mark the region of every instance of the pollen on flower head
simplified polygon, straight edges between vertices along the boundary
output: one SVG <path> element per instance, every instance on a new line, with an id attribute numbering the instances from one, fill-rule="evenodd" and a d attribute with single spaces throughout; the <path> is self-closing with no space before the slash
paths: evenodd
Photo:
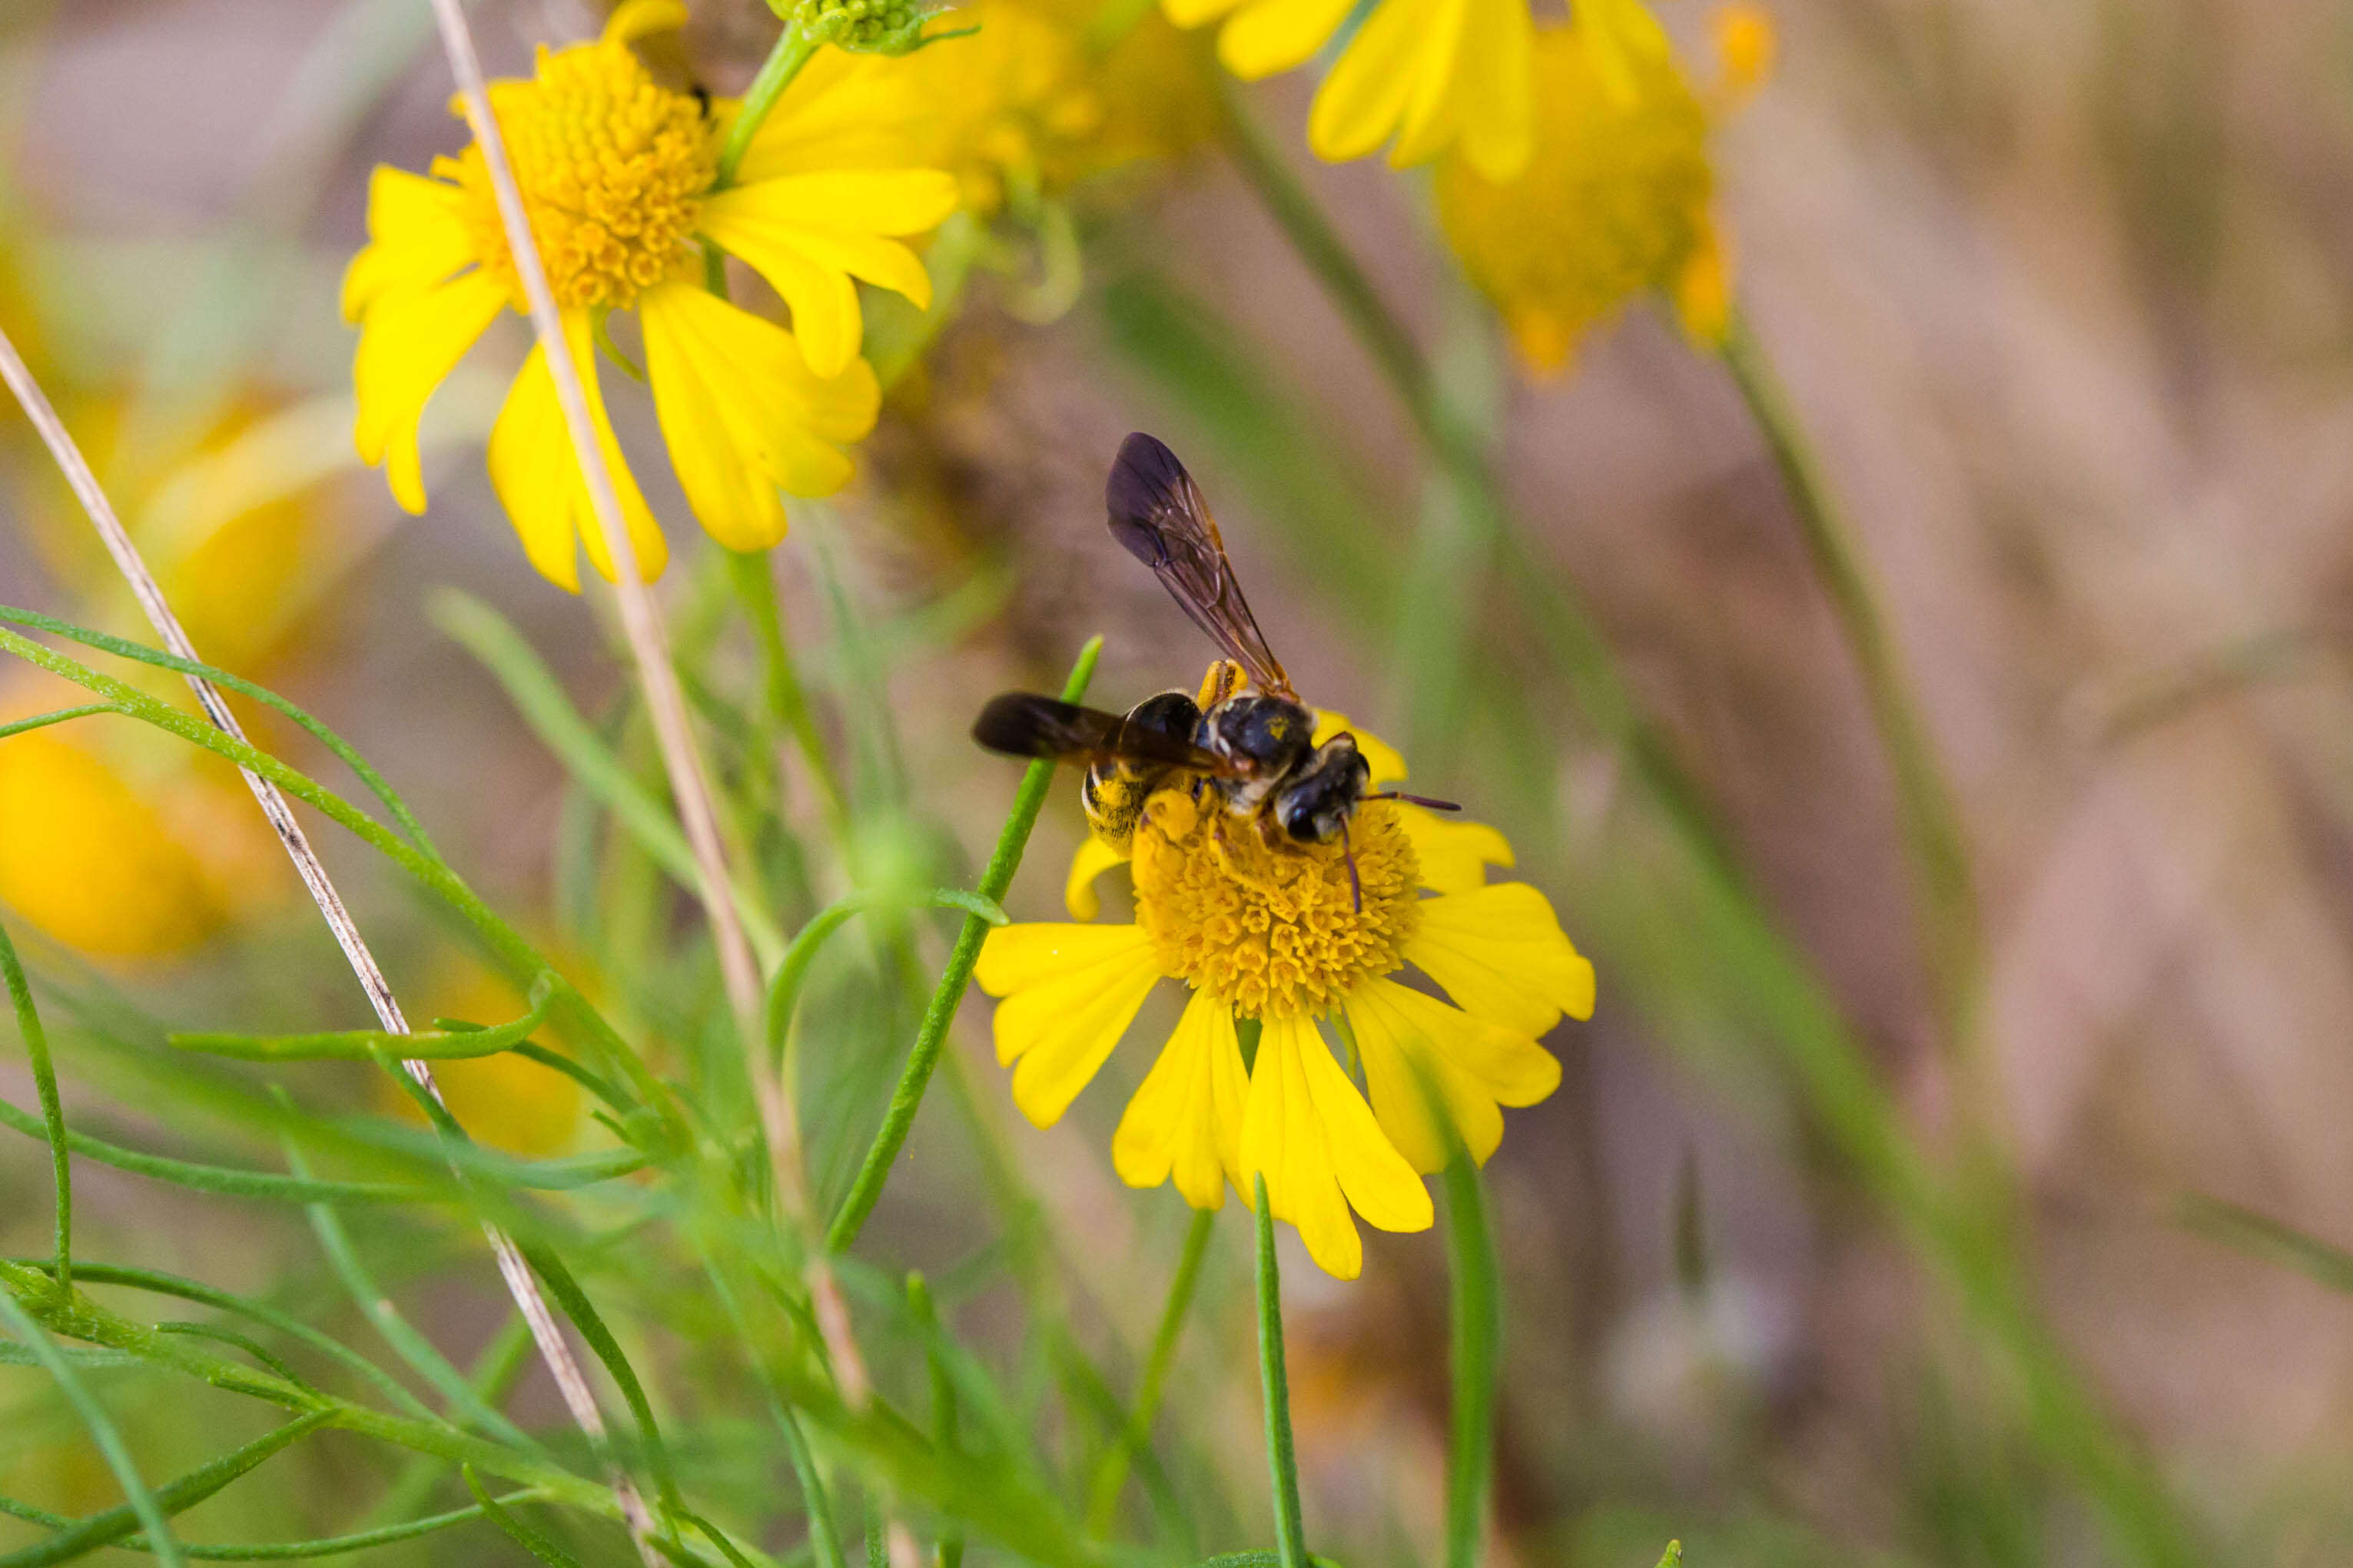
<path id="1" fill-rule="evenodd" d="M 642 291 L 681 272 L 691 261 L 691 237 L 716 170 L 716 142 L 702 102 L 654 82 L 619 37 L 541 53 L 533 79 L 494 84 L 492 104 L 556 300 L 566 308 L 628 307 Z M 483 269 L 503 284 L 519 310 L 526 307 L 480 146 L 470 146 L 453 167 L 445 160 L 436 169 L 461 185 L 463 216 Z"/>
<path id="2" fill-rule="evenodd" d="M 1186 792 L 1170 789 L 1152 798 L 1134 838 L 1133 865 L 1138 923 L 1154 942 L 1162 970 L 1227 1004 L 1241 1016 L 1271 1018 L 1324 1012 L 1366 979 L 1386 975 L 1402 966 L 1401 951 L 1419 926 L 1419 863 L 1394 805 L 1367 803 L 1353 817 L 1351 837 L 1363 902 L 1358 910 L 1340 844 L 1314 846 L 1263 838 L 1258 823 L 1199 806 Z"/>

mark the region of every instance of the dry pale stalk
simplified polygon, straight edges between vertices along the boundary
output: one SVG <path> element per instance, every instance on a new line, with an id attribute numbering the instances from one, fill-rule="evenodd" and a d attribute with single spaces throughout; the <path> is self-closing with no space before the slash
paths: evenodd
<path id="1" fill-rule="evenodd" d="M 712 801 L 653 596 L 643 580 L 547 275 L 489 97 L 476 49 L 459 0 L 433 0 L 435 15 L 475 141 L 482 153 L 510 251 L 552 379 L 596 521 L 613 564 L 621 620 L 697 871 L 698 891 L 710 921 L 726 992 L 752 1070 L 778 1199 L 810 1246 L 807 1275 L 818 1322 L 844 1395 L 853 1407 L 862 1406 L 871 1385 L 849 1328 L 847 1308 L 818 1242 L 801 1164 L 797 1112 L 765 1051 L 760 1050 L 763 986 L 733 898 Z"/>
<path id="2" fill-rule="evenodd" d="M 83 456 L 11 342 L 0 332 L 0 371 L 68 481 L 156 634 L 169 651 L 194 663 L 202 660 Z M 247 769 L 240 772 L 333 934 L 386 1033 L 402 1037 L 411 1032 L 388 982 L 282 793 L 274 784 Z M 574 1418 L 601 1452 L 608 1449 L 607 1430 L 593 1393 L 514 1241 L 487 1221 L 483 1227 L 500 1270 Z M 611 1479 L 617 1501 L 651 1565 L 650 1515 L 632 1481 L 617 1469 Z M 210 723 L 241 741 L 248 737 L 219 689 L 193 674 L 187 679 Z M 429 1063 L 409 1058 L 400 1065 L 425 1091 L 441 1099 Z"/>

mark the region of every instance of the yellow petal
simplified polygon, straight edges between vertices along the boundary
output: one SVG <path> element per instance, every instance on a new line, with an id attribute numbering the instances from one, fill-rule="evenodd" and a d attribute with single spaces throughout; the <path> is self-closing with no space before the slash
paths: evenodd
<path id="1" fill-rule="evenodd" d="M 1015 1068 L 1012 1090 L 1018 1106 L 1039 1126 L 1051 1125 L 1102 1066 L 1160 975 L 1149 939 L 1135 926 L 1076 926 L 1039 924 L 1001 927 L 989 933 L 975 972 L 985 991 L 1003 997 L 993 1025 L 999 1062 Z"/>
<path id="2" fill-rule="evenodd" d="M 835 443 L 861 437 L 872 426 L 881 396 L 870 365 L 856 358 L 837 376 L 822 379 L 811 373 L 791 334 L 689 283 L 670 283 L 649 291 L 640 301 L 649 380 L 664 438 L 681 484 L 699 520 L 714 539 L 737 552 L 769 548 L 784 536 L 787 520 L 776 490 L 807 497 L 833 493 L 851 478 L 852 463 Z"/>
<path id="3" fill-rule="evenodd" d="M 1359 985 L 1347 998 L 1346 1012 L 1358 1046 L 1375 1117 L 1399 1151 L 1418 1170 L 1431 1173 L 1444 1168 L 1456 1138 L 1479 1163 L 1483 1163 L 1500 1142 L 1504 1126 L 1497 1104 L 1523 1106 L 1538 1102 L 1558 1087 L 1560 1066 L 1533 1037 L 1386 979 Z M 1442 1113 L 1451 1131 L 1434 1120 Z"/>
<path id="4" fill-rule="evenodd" d="M 1486 865 L 1513 866 L 1514 855 L 1505 837 L 1490 826 L 1442 815 L 1402 802 L 1395 807 L 1420 867 L 1420 886 L 1443 893 L 1470 892 L 1486 885 Z"/>
<path id="5" fill-rule="evenodd" d="M 624 44 L 655 32 L 675 30 L 685 26 L 689 18 L 687 6 L 680 0 L 626 0 L 612 12 L 600 34 L 603 43 Z"/>
<path id="6" fill-rule="evenodd" d="M 1427 1189 L 1379 1128 L 1368 1106 L 1326 1047 L 1310 1017 L 1294 1016 L 1266 1021 L 1250 1082 L 1240 1143 L 1240 1189 L 1248 1193 L 1256 1175 L 1266 1176 L 1271 1212 L 1296 1226 L 1314 1261 L 1338 1279 L 1354 1279 L 1361 1269 L 1361 1245 L 1349 1214 L 1350 1206 L 1378 1228 L 1402 1231 L 1427 1228 L 1434 1217 Z"/>
<path id="7" fill-rule="evenodd" d="M 1441 0 L 1438 7 L 1414 0 L 1382 0 L 1336 61 L 1313 102 L 1308 138 L 1314 153 L 1328 161 L 1345 161 L 1374 152 L 1392 135 L 1431 67 L 1444 68 L 1443 59 L 1432 59 L 1435 50 L 1451 51 L 1452 38 L 1432 38 L 1429 34 L 1435 12 L 1458 13 L 1464 0 Z"/>
<path id="8" fill-rule="evenodd" d="M 703 215 L 707 221 L 714 213 L 724 222 L 745 220 L 772 222 L 837 232 L 894 236 L 920 234 L 937 226 L 956 210 L 959 191 L 955 177 L 938 169 L 838 169 L 783 175 L 741 183 L 708 199 Z"/>
<path id="9" fill-rule="evenodd" d="M 1534 889 L 1520 883 L 1504 883 L 1424 901 L 1419 929 L 1403 949 L 1405 958 L 1429 974 L 1466 1011 L 1538 1037 L 1567 1015 L 1588 1018 L 1594 1003 L 1594 971 L 1561 931 L 1548 901 Z"/>
<path id="10" fill-rule="evenodd" d="M 1319 49 L 1353 9 L 1354 0 L 1248 0 L 1222 26 L 1218 43 L 1220 60 L 1237 76 L 1254 80 L 1301 65 Z"/>
<path id="11" fill-rule="evenodd" d="M 343 280 L 341 304 L 345 321 L 357 322 L 375 300 L 388 290 L 428 289 L 474 261 L 470 237 L 459 215 L 459 193 L 453 184 L 381 164 L 370 175 L 367 220 L 371 242 L 353 258 Z"/>
<path id="12" fill-rule="evenodd" d="M 356 397 L 355 444 L 363 462 L 384 465 L 395 499 L 409 513 L 422 512 L 426 503 L 417 448 L 417 426 L 427 399 L 505 304 L 504 290 L 478 272 L 469 272 L 426 289 L 375 295 L 365 314 L 353 365 Z"/>
<path id="13" fill-rule="evenodd" d="M 794 332 L 811 371 L 826 378 L 840 374 L 857 354 L 862 339 L 862 317 L 854 285 L 846 271 L 816 261 L 802 244 L 805 230 L 749 216 L 713 222 L 707 212 L 702 230 L 723 248 L 740 257 L 760 272 L 783 298 L 790 310 Z"/>
<path id="14" fill-rule="evenodd" d="M 535 567 L 557 585 L 577 591 L 573 542 L 578 541 L 601 575 L 615 580 L 614 564 L 593 511 L 543 353 L 536 345 L 512 386 L 491 435 L 488 457 L 493 484 Z M 650 582 L 666 565 L 666 544 L 613 435 L 598 387 L 586 312 L 568 310 L 564 315 L 569 353 L 580 378 L 598 446 L 617 495 L 641 577 Z"/>
<path id="15" fill-rule="evenodd" d="M 1128 857 L 1090 833 L 1074 856 L 1065 889 L 1065 905 L 1075 920 L 1092 922 L 1100 912 L 1100 899 L 1093 885 L 1098 878 L 1106 871 L 1127 861 Z"/>
<path id="16" fill-rule="evenodd" d="M 1230 1008 L 1197 990 L 1159 1058 L 1127 1107 L 1113 1142 L 1114 1164 L 1123 1179 L 1134 1187 L 1154 1187 L 1173 1176 L 1180 1192 L 1195 1208 L 1220 1208 L 1229 1174 L 1239 1180 L 1240 1131 L 1248 1084 Z"/>
<path id="17" fill-rule="evenodd" d="M 824 47 L 806 64 L 756 133 L 737 174 L 738 184 L 747 186 L 781 174 L 861 168 L 900 168 L 921 163 L 940 140 L 944 107 L 937 94 L 924 90 L 928 65 L 913 58 L 849 54 L 836 47 Z M 713 110 L 723 124 L 732 119 L 733 104 L 720 103 Z"/>
<path id="18" fill-rule="evenodd" d="M 1404 780 L 1408 770 L 1402 755 L 1395 748 L 1336 711 L 1317 710 L 1313 740 L 1319 746 L 1344 730 L 1351 733 L 1370 768 L 1369 783 L 1377 789 Z"/>
<path id="19" fill-rule="evenodd" d="M 1729 334 L 1733 307 L 1733 275 L 1728 245 L 1711 215 L 1702 213 L 1698 226 L 1698 242 L 1674 280 L 1673 298 L 1679 321 L 1687 335 L 1701 347 L 1712 351 L 1722 350 Z"/>
<path id="20" fill-rule="evenodd" d="M 1232 10 L 1239 0 L 1163 0 L 1163 11 L 1171 23 L 1180 27 L 1190 28 L 1214 19 Z"/>
<path id="21" fill-rule="evenodd" d="M 1461 51 L 1447 85 L 1451 102 L 1445 112 L 1431 119 L 1427 131 L 1458 138 L 1464 158 L 1483 179 L 1498 184 L 1518 178 L 1532 160 L 1535 143 L 1534 27 L 1525 0 L 1472 0 Z M 1441 150 L 1421 128 L 1409 123 L 1391 156 L 1393 164 L 1415 163 Z"/>

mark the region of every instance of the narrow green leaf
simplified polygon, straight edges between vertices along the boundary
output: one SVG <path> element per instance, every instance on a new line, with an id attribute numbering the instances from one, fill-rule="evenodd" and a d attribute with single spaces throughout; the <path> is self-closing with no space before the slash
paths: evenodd
<path id="1" fill-rule="evenodd" d="M 530 1010 L 521 1017 L 502 1025 L 458 1032 L 429 1030 L 397 1036 L 380 1030 L 355 1030 L 277 1035 L 196 1032 L 170 1034 L 168 1043 L 176 1049 L 248 1060 L 271 1061 L 327 1059 L 374 1060 L 382 1058 L 438 1060 L 485 1057 L 509 1050 L 524 1042 L 546 1022 L 553 994 L 552 977 L 544 977 L 533 987 Z"/>
<path id="2" fill-rule="evenodd" d="M 772 1056 L 780 1056 L 806 978 L 825 942 L 856 914 L 908 907 L 900 900 L 868 892 L 855 892 L 819 911 L 796 934 L 776 970 L 768 993 L 765 1012 L 765 1038 Z M 996 900 L 982 894 L 949 889 L 933 889 L 914 897 L 912 906 L 958 909 L 993 927 L 1008 924 L 1008 918 Z"/>
<path id="3" fill-rule="evenodd" d="M 83 717 L 120 712 L 111 702 L 81 705 L 37 714 L 0 725 L 0 740 Z"/>
<path id="4" fill-rule="evenodd" d="M 471 1464 L 461 1467 L 465 1483 L 476 1500 L 477 1505 L 494 1525 L 549 1568 L 582 1568 L 576 1558 L 552 1539 L 527 1525 L 490 1496 Z"/>
<path id="5" fill-rule="evenodd" d="M 29 984 L 15 946 L 4 926 L 0 926 L 0 975 L 4 975 L 27 1054 L 42 1113 L 41 1131 L 50 1148 L 54 1202 L 54 1254 L 60 1288 L 71 1289 L 72 1198 L 69 1154 L 69 1142 L 46 1034 L 32 997 Z"/>
<path id="6" fill-rule="evenodd" d="M 69 1130 L 64 1138 L 68 1149 L 99 1163 L 198 1191 L 220 1195 L 301 1203 L 412 1203 L 437 1195 L 430 1187 L 400 1184 L 347 1182 L 291 1176 L 281 1173 L 195 1163 L 129 1150 Z M 0 1124 L 36 1138 L 47 1138 L 46 1123 L 0 1100 Z"/>
<path id="7" fill-rule="evenodd" d="M 525 1258 L 606 1368 L 623 1395 L 638 1425 L 641 1440 L 665 1508 L 675 1508 L 679 1502 L 674 1467 L 641 1382 L 589 1298 L 559 1258 L 545 1247 L 526 1244 L 522 1248 Z"/>
<path id="8" fill-rule="evenodd" d="M 2353 1254 L 2255 1211 L 2211 1197 L 2194 1195 L 2182 1202 L 2182 1221 L 2188 1227 L 2246 1255 L 2288 1267 L 2332 1290 L 2353 1294 Z"/>
<path id="9" fill-rule="evenodd" d="M 992 922 L 981 914 L 967 914 L 934 994 L 881 1127 L 826 1236 L 828 1251 L 841 1252 L 851 1247 L 876 1203 L 919 1109 L 942 1046 L 962 1002 L 983 940 Z M 993 906 L 1002 905 L 1056 771 L 1056 763 L 1042 760 L 1030 763 L 1017 792 L 1015 802 L 981 880 L 977 893 Z M 1100 635 L 1084 645 L 1063 689 L 1063 700 L 1076 702 L 1083 696 L 1102 650 Z"/>
<path id="10" fill-rule="evenodd" d="M 1118 1438 L 1100 1463 L 1090 1489 L 1087 1523 L 1090 1535 L 1107 1536 L 1115 1520 L 1119 1499 L 1134 1458 L 1149 1447 L 1150 1436 L 1214 1227 L 1215 1210 L 1195 1210 L 1137 1390 L 1134 1406 L 1123 1425 Z"/>
<path id="11" fill-rule="evenodd" d="M 263 1436 L 155 1489 L 151 1500 L 154 1517 L 132 1502 L 83 1518 L 45 1540 L 0 1558 L 0 1568 L 40 1568 L 67 1562 L 139 1532 L 164 1544 L 154 1552 L 160 1560 L 174 1561 L 183 1550 L 170 1536 L 162 1517 L 180 1513 L 210 1497 L 295 1441 L 332 1419 L 332 1412 L 320 1409 L 280 1426 Z"/>
<path id="12" fill-rule="evenodd" d="M 9 1291 L 0 1290 L 0 1323 L 7 1326 L 40 1362 L 113 1472 L 125 1493 L 127 1510 L 148 1532 L 159 1561 L 174 1567 L 183 1562 L 162 1506 L 146 1487 L 120 1433 L 47 1332 Z M 0 1561 L 0 1568 L 31 1568 L 20 1552 Z M 41 1562 L 63 1561 L 62 1557 L 44 1557 Z M 51 1284 L 61 1297 L 67 1291 Z"/>
<path id="13" fill-rule="evenodd" d="M 1678 1568 L 1683 1562 L 1683 1552 L 1682 1542 L 1677 1539 L 1669 1542 L 1655 1568 Z"/>

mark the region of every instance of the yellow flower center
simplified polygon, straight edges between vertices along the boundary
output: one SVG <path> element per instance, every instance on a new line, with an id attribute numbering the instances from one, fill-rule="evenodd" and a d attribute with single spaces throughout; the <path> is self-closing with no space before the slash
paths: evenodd
<path id="1" fill-rule="evenodd" d="M 533 79 L 496 84 L 492 101 L 554 296 L 565 308 L 628 307 L 643 290 L 685 269 L 702 201 L 716 174 L 716 142 L 702 102 L 655 83 L 620 40 L 609 39 L 541 55 Z M 463 214 L 484 268 L 504 283 L 518 310 L 526 308 L 480 147 L 469 146 L 454 173 L 464 193 Z"/>
<path id="2" fill-rule="evenodd" d="M 1394 973 L 1419 921 L 1418 860 L 1393 804 L 1374 801 L 1358 809 L 1350 833 L 1363 902 L 1357 909 L 1341 845 L 1308 846 L 1283 839 L 1269 844 L 1257 823 L 1198 806 L 1183 791 L 1164 791 L 1148 802 L 1133 845 L 1137 921 L 1151 939 L 1165 972 L 1207 992 L 1245 1016 L 1275 1017 L 1327 1010 L 1364 980 Z"/>

